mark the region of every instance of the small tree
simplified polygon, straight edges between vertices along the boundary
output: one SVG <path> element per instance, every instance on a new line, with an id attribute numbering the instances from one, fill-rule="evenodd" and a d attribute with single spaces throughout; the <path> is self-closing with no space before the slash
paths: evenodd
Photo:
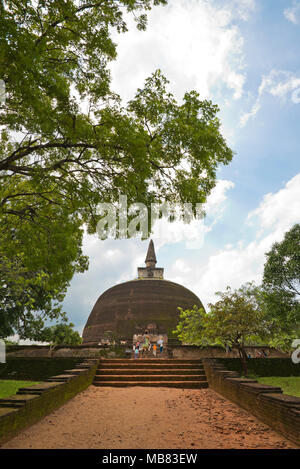
<path id="1" fill-rule="evenodd" d="M 208 317 L 205 330 L 207 337 L 220 343 L 225 346 L 227 344 L 237 348 L 241 360 L 244 373 L 248 375 L 247 360 L 247 355 L 245 349 L 245 345 L 254 339 L 263 337 L 268 334 L 268 326 L 264 317 L 264 313 L 259 300 L 258 291 L 250 282 L 237 290 L 232 291 L 229 286 L 224 293 L 220 292 L 217 293 L 221 299 L 217 303 L 209 305 L 211 311 Z"/>
<path id="2" fill-rule="evenodd" d="M 105 339 L 109 342 L 109 345 L 115 345 L 115 344 L 120 342 L 120 337 L 114 331 L 106 330 L 103 335 Z"/>
<path id="3" fill-rule="evenodd" d="M 73 331 L 74 323 L 61 323 L 53 326 L 48 327 L 44 328 L 41 332 L 41 340 L 50 343 L 50 355 L 51 357 L 56 346 L 61 345 L 78 345 L 82 343 L 82 339 L 77 331 Z"/>
<path id="4" fill-rule="evenodd" d="M 269 332 L 268 325 L 264 319 L 264 313 L 260 303 L 260 297 L 258 288 L 249 283 L 236 290 L 232 290 L 228 286 L 225 292 L 218 292 L 217 294 L 221 299 L 214 304 L 209 304 L 210 312 L 205 314 L 203 310 L 195 307 L 191 310 L 185 311 L 181 310 L 180 321 L 177 327 L 177 334 L 180 339 L 188 343 L 199 345 L 211 345 L 220 344 L 225 347 L 227 345 L 237 348 L 241 360 L 244 373 L 248 375 L 247 360 L 247 355 L 245 349 L 245 345 L 256 338 L 261 338 L 266 336 Z"/>
<path id="5" fill-rule="evenodd" d="M 264 276 L 263 281 L 265 286 L 267 286 L 273 290 L 277 291 L 289 293 L 299 300 L 300 294 L 300 224 L 296 224 L 287 232 L 285 234 L 283 241 L 279 243 L 274 243 L 271 250 L 266 254 L 267 258 L 264 268 Z"/>

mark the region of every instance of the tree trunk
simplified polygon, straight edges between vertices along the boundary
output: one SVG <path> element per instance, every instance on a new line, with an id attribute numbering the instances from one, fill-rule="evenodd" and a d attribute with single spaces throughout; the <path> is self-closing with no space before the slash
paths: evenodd
<path id="1" fill-rule="evenodd" d="M 50 345 L 49 350 L 48 356 L 51 358 L 53 357 L 53 354 L 56 347 L 56 345 Z"/>
<path id="2" fill-rule="evenodd" d="M 241 361 L 243 372 L 244 375 L 247 376 L 248 376 L 248 370 L 247 359 L 247 355 L 245 351 L 243 346 L 239 344 L 238 346 L 238 350 Z"/>

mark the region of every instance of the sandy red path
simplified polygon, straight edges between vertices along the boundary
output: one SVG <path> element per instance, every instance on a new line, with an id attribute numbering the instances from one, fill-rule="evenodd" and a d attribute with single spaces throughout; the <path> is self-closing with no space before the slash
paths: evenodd
<path id="1" fill-rule="evenodd" d="M 222 397 L 210 389 L 183 389 L 138 387 L 120 388 L 104 388 L 91 386 L 86 390 L 79 394 L 56 411 L 22 433 L 1 448 L 22 448 L 50 449 L 57 448 L 108 449 L 141 449 L 234 448 L 294 448 L 296 447 L 248 413 Z"/>

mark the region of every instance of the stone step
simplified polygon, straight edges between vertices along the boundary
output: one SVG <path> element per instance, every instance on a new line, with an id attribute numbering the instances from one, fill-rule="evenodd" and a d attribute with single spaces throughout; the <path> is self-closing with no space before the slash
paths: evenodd
<path id="1" fill-rule="evenodd" d="M 59 375 L 48 378 L 43 381 L 47 382 L 64 382 L 68 381 L 77 375 L 71 374 L 61 374 L 63 375 Z"/>
<path id="2" fill-rule="evenodd" d="M 173 374 L 186 375 L 201 375 L 205 376 L 205 373 L 203 369 L 196 368 L 194 369 L 182 369 L 174 368 L 168 369 L 164 368 L 160 369 L 147 368 L 143 368 L 137 369 L 128 368 L 124 369 L 116 368 L 110 369 L 112 368 L 101 368 L 97 370 L 96 375 L 97 376 L 102 374 L 107 375 L 124 375 L 132 373 L 136 375 L 156 375 L 156 374 L 160 375 L 164 374 L 165 375 Z"/>
<path id="3" fill-rule="evenodd" d="M 79 367 L 85 365 L 91 366 L 92 365 L 100 361 L 99 357 L 98 359 L 86 359 L 81 362 L 78 362 L 75 366 L 75 367 Z"/>
<path id="4" fill-rule="evenodd" d="M 5 401 L 1 402 L 0 403 L 0 408 L 5 408 L 7 407 L 12 408 L 16 408 L 14 409 L 18 408 L 23 407 L 24 403 L 8 402 L 3 402 Z"/>
<path id="5" fill-rule="evenodd" d="M 42 394 L 45 391 L 43 390 L 32 390 L 29 388 L 22 388 L 17 391 L 17 395 L 33 395 L 37 396 Z"/>
<path id="6" fill-rule="evenodd" d="M 208 386 L 207 382 L 195 381 L 105 381 L 95 382 L 93 384 L 94 386 L 109 387 L 125 387 L 130 386 L 151 387 L 164 387 L 189 388 L 207 388 Z"/>
<path id="7" fill-rule="evenodd" d="M 82 361 L 77 364 L 78 365 L 82 365 L 83 363 L 86 364 L 93 364 L 98 362 L 99 360 L 99 358 L 91 358 L 85 357 L 87 358 L 82 358 Z"/>
<path id="8" fill-rule="evenodd" d="M 73 369 L 65 370 L 64 371 L 65 374 L 69 374 L 76 375 L 81 374 L 81 373 L 86 371 L 86 368 L 85 368 L 82 367 Z"/>
<path id="9" fill-rule="evenodd" d="M 202 381 L 206 381 L 206 375 L 167 375 L 161 374 L 163 375 L 96 375 L 94 379 L 94 383 L 101 381 L 197 381 L 195 380 Z"/>
<path id="10" fill-rule="evenodd" d="M 105 363 L 105 364 L 109 363 L 113 364 L 118 363 L 133 363 L 139 361 L 140 361 L 144 363 L 150 363 L 157 362 L 162 364 L 167 363 L 179 363 L 184 364 L 188 363 L 195 364 L 202 364 L 202 361 L 198 359 L 180 359 L 158 358 L 137 358 L 139 359 L 131 358 L 127 359 L 123 358 L 125 359 L 102 359 L 100 360 L 100 364 Z"/>
<path id="11" fill-rule="evenodd" d="M 29 394 L 32 395 L 39 395 L 51 388 L 56 387 L 62 383 L 47 382 L 49 383 L 43 382 L 42 383 L 28 387 L 25 387 L 19 388 L 16 394 L 19 395 Z"/>
<path id="12" fill-rule="evenodd" d="M 119 365 L 105 365 L 105 367 L 98 367 L 97 372 L 97 374 L 102 372 L 102 370 L 106 369 L 115 370 L 119 369 L 124 370 L 133 370 L 131 371 L 147 369 L 148 370 L 164 370 L 168 371 L 175 370 L 195 370 L 200 372 L 204 372 L 204 370 L 203 366 L 193 365 L 169 365 L 151 364 L 147 365 L 143 364 Z"/>
<path id="13" fill-rule="evenodd" d="M 140 353 L 139 354 L 139 359 L 167 359 L 165 360 L 171 359 L 169 352 L 165 351 L 163 353 L 157 352 L 157 354 L 155 357 L 152 352 L 146 351 L 148 352 Z M 135 359 L 135 355 L 133 351 L 128 357 L 128 359 Z"/>
<path id="14" fill-rule="evenodd" d="M 87 360 L 79 363 L 74 366 L 74 368 L 89 368 L 95 364 L 99 362 L 99 359 L 90 359 L 92 360 Z"/>
<path id="15" fill-rule="evenodd" d="M 0 399 L 0 407 L 6 407 L 19 408 L 26 404 L 26 402 L 27 402 L 35 398 L 36 398 L 36 396 L 30 395 L 24 395 L 22 396 L 18 395 L 14 395 L 7 398 L 4 398 Z"/>

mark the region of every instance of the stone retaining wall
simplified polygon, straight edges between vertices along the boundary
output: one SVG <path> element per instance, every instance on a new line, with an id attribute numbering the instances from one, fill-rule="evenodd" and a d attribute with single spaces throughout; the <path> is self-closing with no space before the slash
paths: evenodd
<path id="1" fill-rule="evenodd" d="M 9 397 L 5 399 L 0 399 L 0 445 L 9 440 L 28 427 L 36 423 L 47 415 L 51 413 L 77 394 L 87 388 L 93 381 L 98 364 L 98 360 L 93 360 L 79 365 L 83 367 L 72 370 L 68 370 L 62 375 L 51 377 L 46 381 L 38 385 L 34 385 L 27 388 L 19 389 L 18 394 Z"/>
<path id="2" fill-rule="evenodd" d="M 172 354 L 172 357 L 178 359 L 182 359 L 223 358 L 227 358 L 226 352 L 224 348 L 220 346 L 219 347 L 215 346 L 203 347 L 185 345 L 173 346 L 168 346 L 168 348 Z M 270 347 L 262 346 L 249 346 L 245 348 L 247 354 L 249 353 L 253 356 L 255 356 L 255 351 L 263 350 L 267 352 L 269 358 L 286 358 L 290 356 L 277 350 Z M 230 358 L 239 358 L 238 350 L 233 349 L 228 356 Z"/>
<path id="3" fill-rule="evenodd" d="M 26 380 L 37 381 L 42 381 L 54 375 L 57 375 L 61 373 L 65 370 L 74 368 L 83 359 L 75 358 L 60 358 L 38 357 L 7 357 L 6 363 L 0 363 L 0 379 Z"/>
<path id="4" fill-rule="evenodd" d="M 105 345 L 83 346 L 85 345 L 65 346 L 58 346 L 50 353 L 49 346 L 31 345 L 24 346 L 6 346 L 6 354 L 7 358 L 13 357 L 40 358 L 111 358 L 126 357 L 126 351 L 129 347 L 127 346 L 123 346 L 109 347 Z M 130 346 L 130 353 L 131 353 L 131 348 Z"/>
<path id="5" fill-rule="evenodd" d="M 263 358 L 253 358 L 247 360 L 248 372 L 250 376 L 255 377 L 265 377 L 276 376 L 285 377 L 296 376 L 300 376 L 300 365 L 292 362 L 290 355 L 286 358 L 279 358 L 275 357 Z M 224 365 L 228 370 L 235 371 L 243 375 L 243 372 L 240 358 L 218 358 L 218 362 Z"/>
<path id="6" fill-rule="evenodd" d="M 253 379 L 241 378 L 237 372 L 226 370 L 225 367 L 216 360 L 207 359 L 203 361 L 208 383 L 211 388 L 251 413 L 263 422 L 296 444 L 300 446 L 300 398 L 283 394 L 281 388 L 262 384 Z"/>
<path id="7" fill-rule="evenodd" d="M 52 358 L 95 358 L 99 357 L 108 358 L 127 358 L 131 355 L 132 347 L 132 342 L 128 341 L 127 345 L 122 345 L 114 347 L 110 347 L 105 345 L 88 345 L 66 346 L 60 346 L 56 347 L 52 354 Z M 167 348 L 172 358 L 184 359 L 211 358 L 226 358 L 226 353 L 223 347 L 218 346 L 203 347 L 184 345 L 173 345 L 169 341 Z M 44 346 L 32 345 L 22 346 L 7 346 L 6 351 L 7 357 L 49 357 L 49 346 Z M 290 356 L 272 348 L 263 346 L 250 346 L 246 348 L 246 352 L 254 356 L 256 350 L 266 350 L 269 358 L 285 358 Z M 237 358 L 238 354 L 237 350 L 232 350 L 229 355 L 230 358 Z"/>

